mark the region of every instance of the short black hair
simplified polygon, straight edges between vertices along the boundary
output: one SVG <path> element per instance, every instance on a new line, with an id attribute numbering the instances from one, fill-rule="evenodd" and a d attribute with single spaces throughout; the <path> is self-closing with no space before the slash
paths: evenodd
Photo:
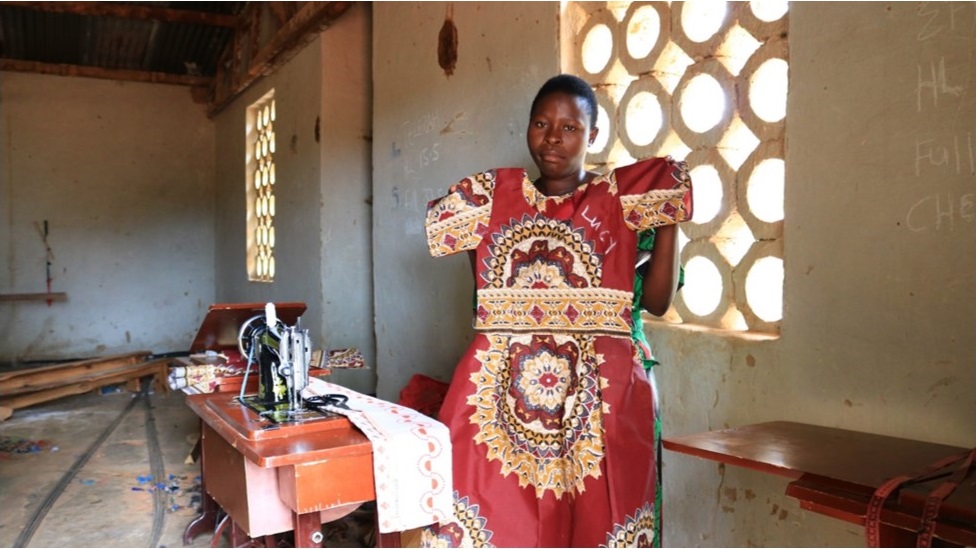
<path id="1" fill-rule="evenodd" d="M 568 74 L 561 74 L 550 78 L 544 83 L 537 93 L 532 103 L 530 113 L 534 112 L 540 100 L 544 97 L 554 93 L 563 93 L 580 98 L 584 100 L 588 109 L 590 118 L 590 127 L 594 128 L 597 124 L 598 111 L 596 94 L 588 83 L 582 79 L 576 76 Z"/>

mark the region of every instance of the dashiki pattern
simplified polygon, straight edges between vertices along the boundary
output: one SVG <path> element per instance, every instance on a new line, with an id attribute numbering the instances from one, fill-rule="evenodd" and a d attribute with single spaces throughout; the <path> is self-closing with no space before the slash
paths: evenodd
<path id="1" fill-rule="evenodd" d="M 450 428 L 453 449 L 454 519 L 423 531 L 425 546 L 584 547 L 652 546 L 658 543 L 656 516 L 657 477 L 654 397 L 642 363 L 645 356 L 632 339 L 635 266 L 639 234 L 650 229 L 691 219 L 692 209 L 691 183 L 685 164 L 668 158 L 654 158 L 612 171 L 562 196 L 548 197 L 538 191 L 523 169 L 507 168 L 478 173 L 451 187 L 447 195 L 428 204 L 426 227 L 430 254 L 437 257 L 473 250 L 476 269 L 475 338 L 456 368 L 438 418 Z"/>

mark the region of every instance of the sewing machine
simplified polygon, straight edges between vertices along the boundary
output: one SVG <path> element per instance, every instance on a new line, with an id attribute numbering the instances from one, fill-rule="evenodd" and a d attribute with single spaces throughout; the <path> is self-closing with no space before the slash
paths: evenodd
<path id="1" fill-rule="evenodd" d="M 326 405 L 343 406 L 345 397 L 339 394 L 303 399 L 301 392 L 309 385 L 309 376 L 329 371 L 313 367 L 316 362 L 307 330 L 300 327 L 304 304 L 237 304 L 212 306 L 190 352 L 219 349 L 226 362 L 244 368 L 233 385 L 218 386 L 216 391 L 188 395 L 186 404 L 201 418 L 201 461 L 203 495 L 200 514 L 184 531 L 184 543 L 189 545 L 198 534 L 213 533 L 216 539 L 227 532 L 233 545 L 276 544 L 273 535 L 291 531 L 295 547 L 317 547 L 322 543 L 321 524 L 344 516 L 375 497 L 371 442 L 343 416 L 324 410 Z M 382 535 L 379 541 L 384 546 L 398 546 L 400 536 Z"/>
<path id="2" fill-rule="evenodd" d="M 334 415 L 324 410 L 325 405 L 343 405 L 340 395 L 326 400 L 321 397 L 303 398 L 301 393 L 309 384 L 310 367 L 313 356 L 308 330 L 301 328 L 301 317 L 296 318 L 295 326 L 289 326 L 278 317 L 275 303 L 267 303 L 264 314 L 254 316 L 242 323 L 238 336 L 238 346 L 241 356 L 246 357 L 246 365 L 243 382 L 239 394 L 239 402 L 256 412 L 261 417 L 277 423 L 312 421 Z M 247 381 L 253 369 L 257 371 L 258 381 L 256 394 L 245 394 L 248 387 Z"/>

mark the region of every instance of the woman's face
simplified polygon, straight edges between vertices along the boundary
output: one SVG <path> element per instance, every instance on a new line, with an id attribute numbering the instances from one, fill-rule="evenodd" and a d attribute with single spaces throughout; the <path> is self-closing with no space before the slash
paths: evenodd
<path id="1" fill-rule="evenodd" d="M 555 92 L 541 98 L 531 115 L 527 132 L 527 142 L 530 153 L 543 178 L 553 180 L 579 176 L 582 171 L 587 149 L 597 135 L 597 128 L 590 128 L 590 119 L 585 101 L 581 98 L 561 92 Z"/>

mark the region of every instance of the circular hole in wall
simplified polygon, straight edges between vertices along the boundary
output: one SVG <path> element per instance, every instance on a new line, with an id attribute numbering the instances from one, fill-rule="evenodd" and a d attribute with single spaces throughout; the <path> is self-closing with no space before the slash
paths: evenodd
<path id="1" fill-rule="evenodd" d="M 783 59 L 773 58 L 761 64 L 750 78 L 749 100 L 751 109 L 763 120 L 767 122 L 776 122 L 783 119 L 786 113 L 786 103 L 788 88 L 788 65 Z"/>
<path id="2" fill-rule="evenodd" d="M 588 146 L 588 152 L 595 153 L 604 150 L 610 137 L 610 121 L 607 112 L 604 107 L 598 104 L 597 115 L 597 121 L 596 125 L 598 132 L 593 144 Z"/>
<path id="3" fill-rule="evenodd" d="M 699 316 L 706 316 L 715 311 L 720 302 L 722 291 L 722 278 L 717 268 L 712 261 L 702 256 L 694 256 L 685 264 L 685 286 L 682 293 L 685 304 L 692 313 Z"/>
<path id="4" fill-rule="evenodd" d="M 705 0 L 690 0 L 685 2 L 682 7 L 681 18 L 682 29 L 687 37 L 695 42 L 704 42 L 711 38 L 721 27 L 726 14 L 727 5 L 725 1 Z"/>
<path id="5" fill-rule="evenodd" d="M 783 301 L 783 286 L 784 274 L 783 259 L 769 256 L 758 259 L 748 272 L 746 279 L 746 295 L 748 304 L 756 316 L 767 322 L 774 322 L 782 319 Z"/>
<path id="6" fill-rule="evenodd" d="M 751 212 L 759 219 L 766 222 L 775 222 L 784 219 L 784 189 L 785 169 L 784 160 L 777 158 L 769 158 L 760 162 L 751 173 L 747 185 L 747 202 Z"/>
<path id="7" fill-rule="evenodd" d="M 582 61 L 584 69 L 592 74 L 596 74 L 602 71 L 609 61 L 610 61 L 613 47 L 613 36 L 611 31 L 606 25 L 600 24 L 595 26 L 589 31 L 584 39 L 582 47 Z"/>
<path id="8" fill-rule="evenodd" d="M 627 27 L 627 37 L 626 44 L 628 53 L 632 58 L 641 59 L 647 56 L 654 47 L 659 38 L 661 23 L 659 14 L 653 7 L 645 5 L 637 9 L 632 16 Z"/>
<path id="9" fill-rule="evenodd" d="M 708 74 L 699 74 L 691 79 L 682 94 L 681 101 L 681 115 L 684 122 L 689 129 L 697 133 L 705 133 L 717 125 L 722 119 L 726 106 L 726 100 L 722 88 L 715 78 Z"/>
<path id="10" fill-rule="evenodd" d="M 692 221 L 697 224 L 706 223 L 714 219 L 721 209 L 723 194 L 722 183 L 718 172 L 713 165 L 703 164 L 690 170 L 690 176 L 694 182 L 693 189 L 693 196 L 694 212 Z"/>
<path id="11" fill-rule="evenodd" d="M 749 2 L 751 10 L 756 17 L 762 21 L 767 22 L 772 22 L 780 19 L 788 10 L 788 0 L 753 0 Z"/>
<path id="12" fill-rule="evenodd" d="M 662 123 L 662 110 L 660 102 L 654 94 L 642 91 L 634 95 L 624 108 L 626 120 L 625 127 L 628 137 L 635 145 L 640 146 L 647 145 L 653 141 L 661 129 Z"/>

